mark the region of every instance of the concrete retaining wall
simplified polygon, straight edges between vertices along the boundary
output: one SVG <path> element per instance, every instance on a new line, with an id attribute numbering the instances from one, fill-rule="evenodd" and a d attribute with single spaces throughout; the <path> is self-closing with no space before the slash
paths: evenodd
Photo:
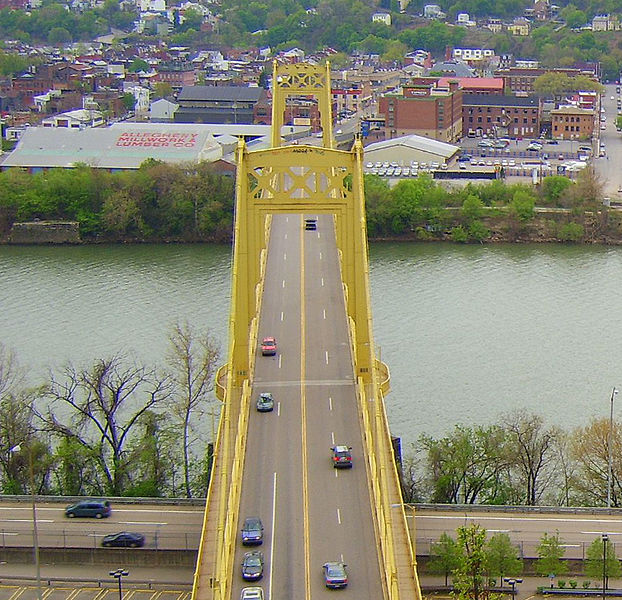
<path id="1" fill-rule="evenodd" d="M 12 225 L 8 240 L 9 244 L 75 244 L 81 242 L 79 230 L 79 223 L 75 222 L 64 222 L 36 221 L 34 222 L 17 222 Z"/>

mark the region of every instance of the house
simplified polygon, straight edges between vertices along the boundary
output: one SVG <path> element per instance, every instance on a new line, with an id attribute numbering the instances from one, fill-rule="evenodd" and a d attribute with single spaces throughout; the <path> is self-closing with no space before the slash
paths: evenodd
<path id="1" fill-rule="evenodd" d="M 530 31 L 530 21 L 523 17 L 518 17 L 510 24 L 507 27 L 508 32 L 515 36 L 521 36 L 525 37 L 529 35 Z"/>
<path id="2" fill-rule="evenodd" d="M 459 25 L 469 27 L 476 27 L 476 22 L 470 19 L 470 14 L 465 12 L 461 12 L 456 14 L 456 25 Z"/>
<path id="3" fill-rule="evenodd" d="M 427 4 L 424 6 L 423 17 L 429 19 L 444 19 L 447 15 L 442 11 L 440 6 L 435 4 Z"/>
<path id="4" fill-rule="evenodd" d="M 373 14 L 372 15 L 372 22 L 377 22 L 382 23 L 388 26 L 391 26 L 391 17 L 390 13 L 382 12 L 377 12 Z"/>
<path id="5" fill-rule="evenodd" d="M 151 103 L 149 109 L 149 118 L 150 122 L 172 122 L 174 119 L 174 114 L 179 106 L 178 104 L 167 99 L 161 98 Z"/>
<path id="6" fill-rule="evenodd" d="M 602 15 L 595 15 L 592 20 L 592 30 L 596 32 L 597 31 L 616 31 L 620 29 L 620 23 L 617 16 L 613 16 L 608 14 Z"/>
<path id="7" fill-rule="evenodd" d="M 52 116 L 42 120 L 41 125 L 45 128 L 56 128 L 79 129 L 89 128 L 102 126 L 105 123 L 103 114 L 99 110 L 85 108 L 81 108 Z"/>
<path id="8" fill-rule="evenodd" d="M 458 60 L 462 61 L 474 67 L 474 63 L 479 63 L 483 61 L 487 61 L 494 57 L 495 53 L 494 49 L 482 48 L 451 48 L 451 55 L 447 58 L 454 60 Z"/>

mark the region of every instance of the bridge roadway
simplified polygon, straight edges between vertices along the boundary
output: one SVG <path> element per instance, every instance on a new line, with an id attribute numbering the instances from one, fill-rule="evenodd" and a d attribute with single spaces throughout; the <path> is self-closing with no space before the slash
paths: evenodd
<path id="1" fill-rule="evenodd" d="M 257 356 L 239 518 L 240 526 L 246 516 L 260 516 L 264 524 L 265 575 L 262 584 L 267 598 L 327 598 L 332 593 L 324 587 L 322 564 L 327 561 L 344 560 L 348 566 L 350 586 L 339 596 L 379 600 L 383 595 L 362 444 L 345 310 L 332 215 L 319 216 L 317 231 L 304 231 L 301 215 L 273 215 L 258 337 L 276 336 L 279 350 L 275 357 Z M 330 458 L 330 446 L 343 443 L 352 447 L 354 468 L 346 470 L 333 469 Z M 232 599 L 239 598 L 241 588 L 251 584 L 242 581 L 239 565 L 246 549 L 237 537 Z M 274 413 L 256 413 L 253 402 L 262 390 L 272 392 L 276 403 Z"/>

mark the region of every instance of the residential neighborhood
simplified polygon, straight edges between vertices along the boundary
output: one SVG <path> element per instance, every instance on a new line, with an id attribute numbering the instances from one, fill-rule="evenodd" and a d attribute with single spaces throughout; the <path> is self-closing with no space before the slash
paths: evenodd
<path id="1" fill-rule="evenodd" d="M 296 47 L 281 49 L 268 46 L 232 47 L 179 46 L 168 43 L 167 37 L 184 18 L 192 19 L 206 37 L 224 27 L 222 8 L 213 3 L 185 3 L 169 6 L 165 0 L 142 0 L 131 8 L 136 11 L 129 32 L 113 31 L 89 41 L 41 45 L 14 40 L 5 42 L 1 53 L 29 59 L 29 67 L 0 79 L 0 105 L 4 153 L 0 161 L 1 168 L 21 167 L 33 171 L 73 163 L 55 159 L 20 162 L 28 144 L 40 144 L 42 158 L 59 148 L 53 133 L 35 134 L 37 129 L 92 131 L 95 137 L 78 148 L 99 147 L 96 130 L 117 130 L 121 122 L 127 134 L 141 135 L 148 123 L 164 136 L 182 135 L 180 127 L 196 126 L 195 139 L 207 140 L 194 159 L 231 161 L 236 137 L 261 142 L 261 129 L 250 135 L 240 127 L 271 125 L 270 81 L 274 61 L 331 63 L 332 109 L 338 141 L 346 145 L 359 135 L 365 145 L 413 136 L 461 146 L 466 139 L 536 140 L 540 138 L 588 144 L 592 149 L 590 156 L 600 156 L 599 138 L 604 126 L 602 62 L 585 60 L 561 66 L 548 66 L 536 57 L 500 53 L 490 46 L 446 45 L 442 51 L 432 47 L 415 48 L 389 60 L 382 54 L 357 50 L 347 54 L 329 46 L 312 52 Z M 453 22 L 441 5 L 427 4 L 419 15 L 408 15 L 413 24 L 400 32 L 401 39 L 431 27 L 451 27 L 453 31 L 486 31 L 518 38 L 526 36 L 543 23 L 558 22 L 559 7 L 538 0 L 521 15 L 506 19 L 489 17 L 479 18 L 464 11 L 456 14 Z M 283 134 L 294 140 L 321 134 L 318 107 L 311 99 L 294 97 L 288 103 L 284 122 L 291 128 Z M 578 31 L 614 32 L 621 29 L 616 16 L 599 14 Z M 370 26 L 389 28 L 406 15 L 379 10 L 369 14 Z M 3 11 L 37 11 L 36 3 L 19 0 L 2 0 Z M 111 161 L 111 168 L 138 168 L 137 161 Z M 477 166 L 492 166 L 496 172 L 510 173 L 508 161 Z M 102 168 L 107 163 L 86 152 L 87 163 Z M 564 172 L 565 165 L 547 165 L 553 172 Z M 213 131 L 208 127 L 229 126 L 228 131 Z M 567 158 L 579 158 L 579 152 L 570 149 Z M 82 5 L 67 10 L 85 10 Z M 453 166 L 458 170 L 456 151 Z"/>

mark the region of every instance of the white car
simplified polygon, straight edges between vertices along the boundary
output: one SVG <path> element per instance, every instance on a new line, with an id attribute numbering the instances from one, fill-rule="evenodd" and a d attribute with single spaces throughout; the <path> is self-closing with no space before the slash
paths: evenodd
<path id="1" fill-rule="evenodd" d="M 264 600 L 264 593 L 262 588 L 254 586 L 255 587 L 251 587 L 243 588 L 240 596 L 240 600 Z"/>

